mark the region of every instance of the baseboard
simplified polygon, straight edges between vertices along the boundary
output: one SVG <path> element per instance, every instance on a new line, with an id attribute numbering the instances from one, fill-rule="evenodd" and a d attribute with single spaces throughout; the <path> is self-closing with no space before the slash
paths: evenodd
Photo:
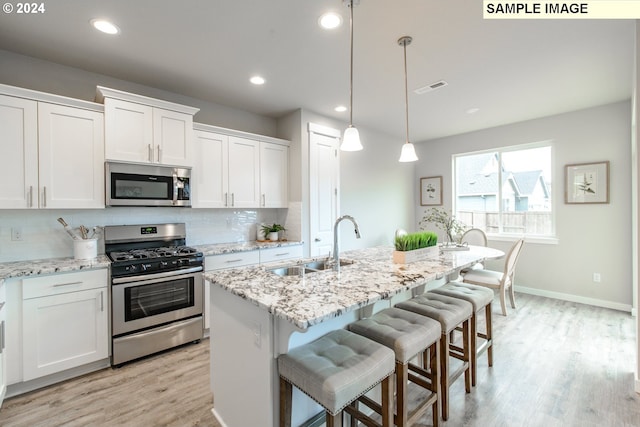
<path id="1" fill-rule="evenodd" d="M 217 422 L 222 426 L 220 427 L 228 427 L 220 416 L 219 416 L 214 407 L 211 410 L 212 413 Z"/>
<path id="2" fill-rule="evenodd" d="M 514 289 L 517 292 L 562 300 L 606 308 L 632 313 L 632 306 L 629 304 L 624 304 L 598 299 L 585 297 L 562 293 L 519 286 L 515 286 Z"/>

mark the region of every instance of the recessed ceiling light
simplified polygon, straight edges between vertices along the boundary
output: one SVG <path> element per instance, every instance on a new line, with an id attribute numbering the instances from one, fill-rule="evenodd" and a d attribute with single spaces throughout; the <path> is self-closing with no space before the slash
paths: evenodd
<path id="1" fill-rule="evenodd" d="M 478 112 L 479 110 L 480 112 L 480 108 L 474 107 L 475 108 L 470 108 L 467 110 L 466 111 L 467 114 L 474 114 Z"/>
<path id="2" fill-rule="evenodd" d="M 342 16 L 334 12 L 328 12 L 322 15 L 321 15 L 318 21 L 319 25 L 323 28 L 329 30 L 334 29 L 338 27 L 342 24 Z"/>
<path id="3" fill-rule="evenodd" d="M 259 76 L 254 76 L 250 78 L 250 82 L 255 85 L 261 85 L 265 83 L 265 79 L 263 77 Z"/>
<path id="4" fill-rule="evenodd" d="M 333 109 L 337 112 L 343 112 L 347 111 L 347 107 L 341 105 L 334 108 L 336 109 Z"/>
<path id="5" fill-rule="evenodd" d="M 90 22 L 93 27 L 98 30 L 104 33 L 112 35 L 119 34 L 120 32 L 120 28 L 114 24 L 106 20 L 102 19 L 94 19 L 90 21 Z"/>

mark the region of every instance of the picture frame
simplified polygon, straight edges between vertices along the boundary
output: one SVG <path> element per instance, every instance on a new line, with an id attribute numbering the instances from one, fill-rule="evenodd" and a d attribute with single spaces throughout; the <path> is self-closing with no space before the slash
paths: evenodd
<path id="1" fill-rule="evenodd" d="M 607 204 L 610 202 L 609 193 L 609 160 L 600 162 L 573 164 L 565 165 L 565 204 Z"/>
<path id="2" fill-rule="evenodd" d="M 420 202 L 421 206 L 440 206 L 443 204 L 442 193 L 442 176 L 434 176 L 432 177 L 426 177 L 420 178 Z"/>

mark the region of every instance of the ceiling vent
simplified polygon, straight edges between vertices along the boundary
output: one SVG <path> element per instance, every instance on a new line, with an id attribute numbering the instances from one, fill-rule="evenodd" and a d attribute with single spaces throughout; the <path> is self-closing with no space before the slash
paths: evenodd
<path id="1" fill-rule="evenodd" d="M 418 94 L 422 94 L 436 90 L 448 85 L 447 81 L 442 80 L 431 84 L 414 90 L 414 93 Z"/>

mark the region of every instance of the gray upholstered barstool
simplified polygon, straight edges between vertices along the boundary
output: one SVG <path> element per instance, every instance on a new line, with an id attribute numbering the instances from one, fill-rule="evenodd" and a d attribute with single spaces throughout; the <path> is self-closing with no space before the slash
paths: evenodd
<path id="1" fill-rule="evenodd" d="M 435 293 L 461 299 L 467 301 L 473 305 L 473 313 L 470 324 L 470 336 L 471 368 L 472 386 L 476 386 L 478 358 L 484 351 L 487 351 L 488 366 L 493 366 L 492 312 L 491 306 L 494 296 L 493 291 L 484 287 L 458 282 L 451 282 L 429 291 Z M 478 313 L 483 309 L 485 310 L 485 333 L 479 332 L 477 324 Z M 483 339 L 482 344 L 478 347 L 478 338 Z"/>
<path id="2" fill-rule="evenodd" d="M 449 386 L 464 373 L 465 381 L 465 389 L 468 394 L 471 390 L 470 365 L 470 322 L 473 312 L 472 305 L 466 301 L 442 295 L 427 292 L 404 302 L 399 303 L 395 307 L 417 313 L 439 321 L 441 325 L 440 350 L 440 365 L 441 391 L 440 396 L 442 411 L 442 418 L 447 421 L 449 413 Z M 450 333 L 460 324 L 462 328 L 462 346 L 459 350 L 452 348 L 450 340 Z M 455 372 L 450 372 L 449 356 L 453 357 L 462 361 L 462 365 Z"/>
<path id="3" fill-rule="evenodd" d="M 438 321 L 412 312 L 396 308 L 387 308 L 370 317 L 353 323 L 348 326 L 349 330 L 386 346 L 394 350 L 396 362 L 396 408 L 395 422 L 396 426 L 401 427 L 412 425 L 431 405 L 434 426 L 438 426 L 439 421 L 438 398 L 440 363 L 440 353 L 438 344 L 441 334 L 441 326 Z M 422 398 L 418 406 L 409 415 L 408 406 L 407 384 L 409 380 L 427 390 L 427 393 L 421 393 Z M 416 355 L 421 357 L 422 367 L 410 362 Z M 376 405 L 368 405 L 373 409 Z"/>
<path id="4" fill-rule="evenodd" d="M 280 427 L 289 427 L 291 423 L 292 386 L 295 386 L 322 406 L 326 412 L 326 427 L 342 426 L 343 410 L 359 420 L 368 420 L 369 425 L 380 425 L 367 416 L 348 405 L 357 400 L 376 385 L 381 384 L 382 392 L 382 426 L 387 427 L 393 425 L 393 395 L 390 383 L 390 378 L 394 371 L 394 353 L 389 348 L 362 336 L 346 330 L 335 330 L 312 342 L 296 348 L 285 354 L 280 355 L 277 360 L 280 379 Z"/>

